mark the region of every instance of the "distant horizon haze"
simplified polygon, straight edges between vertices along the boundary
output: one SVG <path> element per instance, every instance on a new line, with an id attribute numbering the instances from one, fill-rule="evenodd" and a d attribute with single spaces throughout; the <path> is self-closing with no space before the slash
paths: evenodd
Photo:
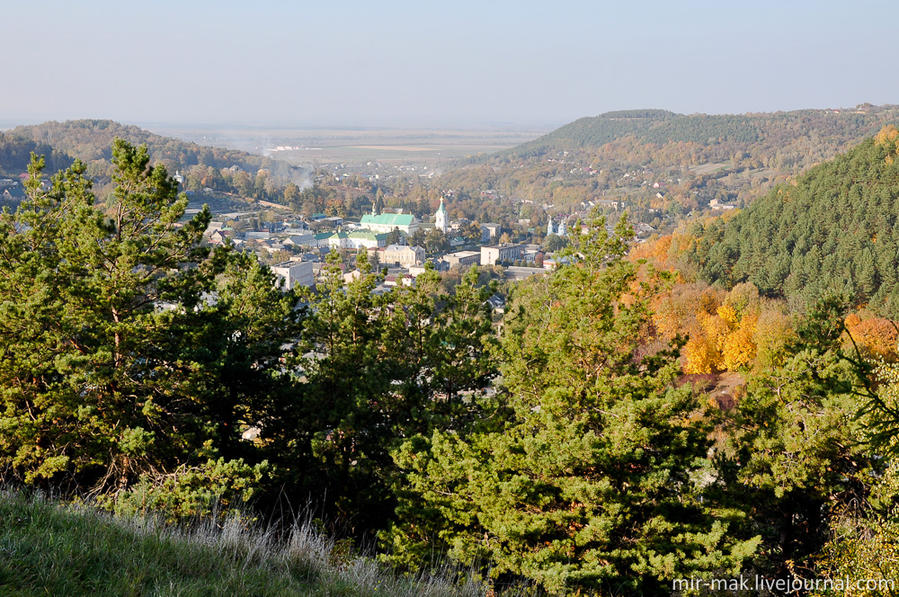
<path id="1" fill-rule="evenodd" d="M 655 107 L 681 113 L 735 114 L 899 103 L 899 81 L 883 69 L 894 50 L 899 3 L 884 0 L 780 2 L 761 0 L 749 6 L 705 1 L 622 3 L 563 0 L 551 4 L 529 1 L 459 2 L 431 6 L 407 1 L 317 3 L 202 1 L 159 0 L 148 6 L 102 0 L 80 3 L 49 0 L 41 3 L 14 3 L 3 8 L 0 32 L 7 48 L 0 56 L 4 90 L 0 95 L 0 126 L 82 118 L 104 118 L 128 123 L 203 127 L 392 128 L 554 128 L 578 118 L 615 110 Z"/>
<path id="2" fill-rule="evenodd" d="M 308 121 L 290 122 L 266 122 L 170 120 L 150 121 L 96 115 L 63 117 L 44 116 L 19 118 L 0 118 L 0 130 L 9 130 L 18 126 L 31 126 L 53 121 L 109 120 L 150 130 L 156 128 L 189 129 L 219 131 L 227 128 L 277 132 L 294 130 L 303 131 L 395 131 L 399 130 L 418 131 L 551 131 L 583 118 L 590 118 L 617 111 L 663 110 L 686 116 L 701 115 L 744 115 L 811 110 L 851 110 L 863 105 L 884 106 L 899 105 L 898 99 L 896 102 L 881 102 L 859 101 L 851 105 L 835 106 L 800 106 L 787 109 L 753 110 L 742 112 L 680 112 L 663 107 L 645 106 L 621 107 L 578 116 L 566 120 L 521 122 L 500 122 L 487 120 L 445 121 L 378 121 L 367 123 L 351 121 L 315 122 Z"/>

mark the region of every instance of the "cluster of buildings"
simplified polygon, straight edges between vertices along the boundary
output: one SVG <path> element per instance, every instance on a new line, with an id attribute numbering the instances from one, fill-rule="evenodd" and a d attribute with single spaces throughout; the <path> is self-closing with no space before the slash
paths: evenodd
<path id="1" fill-rule="evenodd" d="M 410 235 L 421 226 L 413 214 L 373 214 L 364 216 L 358 224 L 347 222 L 337 217 L 314 216 L 308 221 L 288 221 L 263 225 L 261 230 L 236 232 L 220 221 L 212 221 L 206 232 L 208 243 L 215 245 L 229 241 L 237 246 L 247 245 L 248 249 L 271 253 L 296 247 L 312 249 L 374 249 L 386 247 L 391 234 L 395 232 Z M 248 214 L 225 214 L 239 218 Z"/>
<path id="2" fill-rule="evenodd" d="M 10 177 L 0 177 L 0 200 L 10 202 L 17 200 L 24 196 L 23 189 L 18 180 Z"/>
<path id="3" fill-rule="evenodd" d="M 285 289 L 314 286 L 324 267 L 324 256 L 333 249 L 365 250 L 374 266 L 385 272 L 383 285 L 411 284 L 416 276 L 425 271 L 426 253 L 424 247 L 402 244 L 417 231 L 425 227 L 412 213 L 375 213 L 374 208 L 372 213 L 364 215 L 358 223 L 317 215 L 305 220 L 293 219 L 253 226 L 255 230 L 235 230 L 225 224 L 227 220 L 237 221 L 253 214 L 224 214 L 225 220 L 211 222 L 206 234 L 207 241 L 213 245 L 229 242 L 248 251 L 254 251 L 281 260 L 272 266 L 272 270 L 281 280 Z M 481 225 L 481 245 L 468 250 L 461 250 L 431 256 L 430 262 L 438 271 L 473 265 L 488 266 L 506 265 L 514 278 L 526 277 L 553 266 L 554 262 L 544 256 L 539 245 L 497 242 L 501 232 L 500 224 L 487 223 Z M 434 216 L 433 228 L 448 235 L 453 230 L 442 198 Z M 566 220 L 562 219 L 555 225 L 550 221 L 547 233 L 566 235 Z M 346 271 L 347 280 L 359 276 L 358 272 Z"/>

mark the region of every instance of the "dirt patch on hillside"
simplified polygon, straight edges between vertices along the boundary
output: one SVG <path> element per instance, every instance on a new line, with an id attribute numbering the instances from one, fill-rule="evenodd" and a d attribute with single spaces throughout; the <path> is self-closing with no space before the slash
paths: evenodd
<path id="1" fill-rule="evenodd" d="M 717 407 L 722 410 L 727 411 L 735 407 L 743 391 L 746 382 L 744 374 L 733 372 L 724 372 L 711 374 L 685 374 L 678 379 L 678 386 L 689 382 L 698 390 L 708 395 Z"/>

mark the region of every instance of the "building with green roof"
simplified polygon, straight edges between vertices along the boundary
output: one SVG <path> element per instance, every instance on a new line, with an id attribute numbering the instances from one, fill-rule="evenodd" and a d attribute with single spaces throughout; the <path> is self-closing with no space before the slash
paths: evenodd
<path id="1" fill-rule="evenodd" d="M 349 232 L 342 231 L 332 234 L 328 239 L 328 243 L 331 248 L 346 248 L 350 249 L 369 248 L 378 248 L 387 246 L 387 233 L 381 233 L 380 234 L 367 230 L 357 230 Z"/>
<path id="2" fill-rule="evenodd" d="M 418 222 L 413 214 L 387 214 L 383 213 L 377 215 L 367 214 L 363 216 L 360 222 L 360 226 L 376 233 L 389 233 L 396 229 L 406 234 L 410 234 L 418 228 Z"/>

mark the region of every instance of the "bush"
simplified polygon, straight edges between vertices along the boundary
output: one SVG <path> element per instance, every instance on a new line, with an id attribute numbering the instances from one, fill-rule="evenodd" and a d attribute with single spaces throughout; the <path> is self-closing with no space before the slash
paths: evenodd
<path id="1" fill-rule="evenodd" d="M 247 505 L 270 470 L 267 460 L 252 467 L 241 459 L 228 461 L 220 458 L 198 466 L 182 466 L 172 473 L 166 474 L 146 473 L 133 485 L 116 493 L 100 496 L 98 503 L 103 507 L 120 515 L 159 513 L 171 522 L 212 516 L 218 519 L 232 517 L 246 511 Z"/>

